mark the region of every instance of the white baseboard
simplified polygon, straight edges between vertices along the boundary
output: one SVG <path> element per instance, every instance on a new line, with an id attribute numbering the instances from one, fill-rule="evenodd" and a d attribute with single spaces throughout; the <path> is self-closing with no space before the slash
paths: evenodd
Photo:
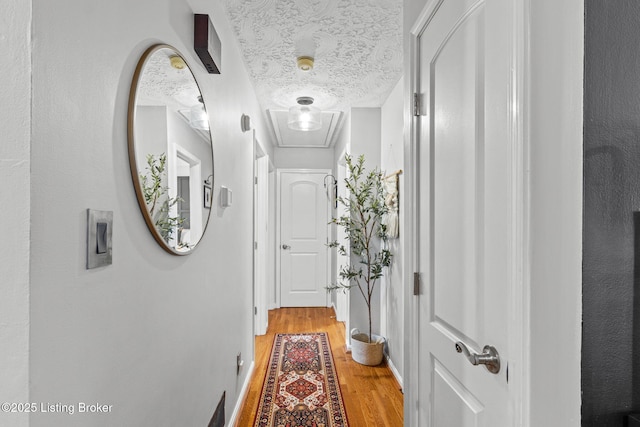
<path id="1" fill-rule="evenodd" d="M 403 386 L 403 381 L 402 377 L 397 369 L 393 363 L 392 360 L 389 356 L 389 355 L 385 353 L 385 357 L 387 364 L 391 371 L 394 376 L 398 382 L 401 388 L 405 388 Z"/>
<path id="2" fill-rule="evenodd" d="M 255 367 L 255 363 L 256 362 L 252 361 L 240 392 L 235 407 L 231 416 L 229 420 L 226 425 L 231 427 L 235 426 L 236 420 L 242 407 L 244 400 L 248 391 L 249 387 Z"/>
<path id="3" fill-rule="evenodd" d="M 330 304 L 328 307 L 328 308 L 332 308 L 334 312 L 334 315 L 335 313 L 337 317 L 337 308 L 332 300 Z"/>

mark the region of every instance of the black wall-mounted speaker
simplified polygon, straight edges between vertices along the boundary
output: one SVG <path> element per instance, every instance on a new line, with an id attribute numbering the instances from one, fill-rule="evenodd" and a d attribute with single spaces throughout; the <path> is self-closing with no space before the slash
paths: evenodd
<path id="1" fill-rule="evenodd" d="M 194 49 L 204 66 L 210 74 L 221 74 L 221 42 L 207 14 L 194 14 Z"/>

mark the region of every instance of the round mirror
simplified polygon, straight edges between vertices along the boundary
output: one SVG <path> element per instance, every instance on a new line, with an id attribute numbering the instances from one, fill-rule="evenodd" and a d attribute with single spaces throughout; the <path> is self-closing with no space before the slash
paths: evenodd
<path id="1" fill-rule="evenodd" d="M 132 177 L 141 211 L 154 238 L 164 249 L 173 254 L 184 255 L 194 250 L 204 233 L 210 216 L 213 184 L 213 152 L 208 118 L 203 98 L 193 74 L 181 54 L 169 45 L 154 45 L 143 54 L 135 71 L 129 101 L 128 124 L 129 154 Z"/>

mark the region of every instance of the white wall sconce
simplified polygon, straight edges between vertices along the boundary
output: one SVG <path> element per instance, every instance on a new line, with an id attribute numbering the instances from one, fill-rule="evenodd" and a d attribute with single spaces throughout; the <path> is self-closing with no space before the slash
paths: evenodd
<path id="1" fill-rule="evenodd" d="M 288 127 L 293 130 L 306 131 L 313 131 L 321 129 L 322 125 L 321 112 L 317 107 L 312 106 L 314 99 L 306 96 L 297 98 L 297 102 L 299 105 L 294 106 L 289 109 L 288 120 Z"/>

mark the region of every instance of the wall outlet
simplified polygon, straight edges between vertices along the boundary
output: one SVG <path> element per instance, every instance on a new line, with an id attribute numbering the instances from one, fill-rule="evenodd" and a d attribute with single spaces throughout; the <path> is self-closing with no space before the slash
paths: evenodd
<path id="1" fill-rule="evenodd" d="M 240 351 L 237 355 L 237 375 L 239 374 L 241 369 L 244 364 L 244 362 L 242 359 L 241 353 Z"/>

